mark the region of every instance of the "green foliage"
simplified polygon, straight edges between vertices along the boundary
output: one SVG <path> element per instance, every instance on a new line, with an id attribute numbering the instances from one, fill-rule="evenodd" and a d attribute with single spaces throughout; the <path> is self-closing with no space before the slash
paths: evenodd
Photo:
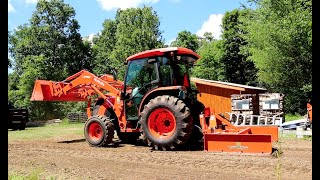
<path id="1" fill-rule="evenodd" d="M 200 78 L 223 81 L 231 82 L 235 83 L 251 85 L 256 85 L 257 74 L 257 70 L 253 62 L 248 59 L 248 54 L 249 55 L 247 51 L 241 50 L 247 43 L 243 36 L 246 34 L 246 27 L 240 19 L 249 17 L 250 11 L 246 9 L 244 10 L 236 9 L 228 13 L 224 14 L 222 28 L 223 29 L 222 40 L 218 40 L 214 39 L 211 33 L 205 33 L 203 38 L 197 41 L 199 46 L 196 50 L 201 57 L 201 58 L 197 63 L 195 68 L 193 68 L 192 75 Z"/>
<path id="2" fill-rule="evenodd" d="M 43 171 L 43 169 L 41 168 L 37 168 L 33 170 L 30 174 L 26 175 L 21 175 L 20 173 L 14 172 L 9 172 L 8 180 L 36 180 L 41 179 L 41 174 Z"/>
<path id="3" fill-rule="evenodd" d="M 176 47 L 184 47 L 192 50 L 195 51 L 199 48 L 199 41 L 197 36 L 195 35 L 197 34 L 192 34 L 191 32 L 184 30 L 186 31 L 183 31 L 179 32 L 177 38 L 171 44 L 171 46 Z"/>
<path id="4" fill-rule="evenodd" d="M 281 141 L 288 140 L 292 140 L 307 141 L 312 141 L 312 136 L 303 136 L 303 138 L 297 138 L 296 131 L 294 131 L 290 133 L 280 133 L 279 136 L 279 140 Z"/>
<path id="5" fill-rule="evenodd" d="M 305 108 L 307 100 L 311 95 L 312 89 L 311 85 L 312 79 L 312 5 L 311 0 L 281 0 L 277 1 L 271 0 L 262 0 L 257 2 L 257 9 L 252 16 L 246 20 L 248 34 L 245 39 L 249 42 L 248 48 L 250 53 L 250 59 L 254 61 L 256 66 L 259 70 L 258 74 L 260 82 L 266 86 L 271 91 L 284 93 L 286 96 L 286 112 L 291 113 L 297 112 L 301 114 L 305 113 Z"/>
<path id="6" fill-rule="evenodd" d="M 204 43 L 198 50 L 198 53 L 201 57 L 201 59 L 196 62 L 196 66 L 192 69 L 192 76 L 205 79 L 214 80 L 222 80 L 224 79 L 223 72 L 224 71 L 222 61 L 221 63 L 221 58 L 223 54 L 222 49 L 222 40 L 214 40 L 216 41 L 208 42 Z"/>
<path id="7" fill-rule="evenodd" d="M 106 74 L 110 74 L 112 73 L 111 68 L 113 67 L 109 65 L 106 63 L 110 63 L 110 56 L 112 51 L 113 51 L 116 41 L 116 39 L 115 34 L 117 29 L 117 25 L 115 21 L 108 19 L 104 21 L 103 25 L 103 29 L 101 33 L 98 38 L 93 41 L 93 47 L 92 47 L 95 59 L 95 64 L 93 68 L 93 72 L 98 75 Z"/>
<path id="8" fill-rule="evenodd" d="M 8 59 L 8 68 L 12 68 L 12 59 L 11 61 L 9 57 Z"/>
<path id="9" fill-rule="evenodd" d="M 213 42 L 211 41 L 215 40 L 213 34 L 210 32 L 205 32 L 203 36 L 204 36 L 204 40 L 206 40 L 208 42 Z"/>
<path id="10" fill-rule="evenodd" d="M 119 71 L 117 73 L 118 79 L 123 80 L 126 68 L 127 67 L 123 65 L 127 57 L 136 53 L 146 50 L 162 47 L 164 46 L 164 41 L 163 43 L 161 32 L 159 29 L 160 23 L 159 18 L 156 12 L 150 7 L 144 7 L 142 8 L 131 8 L 124 10 L 118 10 L 116 14 L 115 20 L 106 20 L 103 25 L 102 34 L 97 38 L 96 43 L 93 48 L 95 53 L 97 62 L 96 63 L 95 72 L 104 73 L 109 73 L 111 70 L 110 66 L 117 69 Z M 105 64 L 108 62 L 109 66 Z"/>
<path id="11" fill-rule="evenodd" d="M 303 119 L 305 117 L 298 114 L 286 114 L 285 117 L 285 121 L 287 122 L 295 120 Z M 307 112 L 306 110 L 305 115 Z"/>
<path id="12" fill-rule="evenodd" d="M 247 44 L 246 39 L 245 41 L 244 36 L 247 32 L 245 27 L 240 19 L 243 18 L 248 18 L 250 14 L 250 10 L 244 10 L 237 9 L 226 13 L 223 18 L 222 23 L 223 34 L 222 35 L 223 40 L 222 51 L 224 52 L 221 58 L 221 63 L 223 64 L 224 70 L 223 72 L 225 81 L 234 83 L 252 85 L 256 85 L 257 71 L 255 65 L 252 61 L 248 59 L 248 52 L 240 52 L 241 48 Z"/>
<path id="13" fill-rule="evenodd" d="M 36 79 L 44 79 L 56 81 L 60 81 L 84 68 L 90 69 L 92 61 L 90 47 L 82 42 L 82 39 L 78 31 L 80 27 L 75 17 L 75 12 L 73 8 L 61 0 L 52 0 L 50 1 L 40 0 L 37 4 L 36 8 L 29 23 L 19 26 L 17 30 L 9 33 L 9 51 L 14 60 L 14 73 L 8 77 L 9 84 L 8 91 L 9 97 L 9 101 L 13 102 L 16 107 L 28 107 L 32 118 L 39 119 L 46 119 L 63 115 L 65 108 L 62 108 L 62 103 L 38 102 L 30 102 L 31 93 Z"/>

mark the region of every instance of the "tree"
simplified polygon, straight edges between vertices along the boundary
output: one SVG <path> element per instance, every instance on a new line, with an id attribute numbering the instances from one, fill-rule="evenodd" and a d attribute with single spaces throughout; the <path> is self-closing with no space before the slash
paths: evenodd
<path id="1" fill-rule="evenodd" d="M 191 32 L 184 30 L 186 31 L 183 31 L 179 32 L 177 38 L 171 44 L 171 46 L 178 47 L 184 47 L 192 50 L 195 51 L 199 48 L 199 41 L 197 36 L 195 35 L 197 34 L 192 34 Z"/>
<path id="2" fill-rule="evenodd" d="M 79 32 L 80 26 L 78 22 L 75 18 L 75 12 L 73 8 L 69 5 L 65 4 L 63 0 L 54 0 L 48 1 L 40 0 L 37 5 L 36 10 L 33 14 L 31 20 L 31 26 L 39 36 L 38 42 L 40 42 L 41 52 L 47 56 L 45 57 L 50 57 L 49 62 L 53 65 L 61 68 L 66 70 L 67 74 L 73 74 L 79 71 L 84 68 L 91 69 L 90 65 L 91 65 L 90 51 L 89 47 L 84 44 L 82 40 L 81 36 Z M 42 42 L 46 41 L 46 43 Z"/>
<path id="3" fill-rule="evenodd" d="M 214 37 L 211 32 L 205 32 L 204 35 L 203 35 L 206 41 L 211 42 L 214 40 Z"/>
<path id="4" fill-rule="evenodd" d="M 261 0 L 256 2 L 257 8 L 252 17 L 246 21 L 248 33 L 246 37 L 248 44 L 250 54 L 250 59 L 254 61 L 259 70 L 258 74 L 260 82 L 264 84 L 271 92 L 280 92 L 285 94 L 286 110 L 287 113 L 293 113 L 297 112 L 301 114 L 305 114 L 307 100 L 310 96 L 312 91 L 311 81 L 312 83 L 312 4 L 311 0 L 281 0 L 277 1 L 271 0 Z"/>
<path id="5" fill-rule="evenodd" d="M 247 43 L 243 36 L 247 33 L 243 24 L 240 18 L 242 17 L 246 17 L 251 14 L 249 10 L 244 10 L 237 9 L 226 13 L 223 18 L 222 23 L 222 27 L 223 31 L 222 35 L 223 41 L 222 49 L 224 53 L 222 57 L 221 61 L 224 67 L 224 75 L 225 81 L 235 83 L 251 85 L 256 85 L 257 71 L 256 67 L 252 61 L 248 59 L 248 53 L 241 51 L 241 48 L 247 44 Z"/>
<path id="6" fill-rule="evenodd" d="M 100 35 L 97 37 L 93 43 L 93 49 L 95 60 L 95 64 L 93 69 L 94 73 L 98 74 L 102 74 L 111 73 L 111 68 L 113 67 L 108 66 L 107 62 L 109 61 L 109 58 L 114 48 L 116 41 L 115 34 L 117 29 L 117 25 L 115 21 L 113 20 L 108 19 L 104 21 L 103 25 L 103 29 Z"/>
<path id="7" fill-rule="evenodd" d="M 201 57 L 201 59 L 196 62 L 196 66 L 192 68 L 192 76 L 205 79 L 214 80 L 223 80 L 225 79 L 223 75 L 224 69 L 221 60 L 223 54 L 222 47 L 222 40 L 215 40 L 217 41 L 208 42 L 204 43 L 197 51 L 197 52 Z"/>
<path id="8" fill-rule="evenodd" d="M 159 18 L 156 12 L 150 7 L 146 7 L 140 8 L 131 8 L 124 10 L 117 10 L 115 20 L 106 20 L 103 25 L 103 29 L 101 35 L 97 39 L 94 48 L 96 63 L 95 71 L 102 73 L 108 73 L 112 70 L 108 66 L 118 69 L 118 78 L 123 79 L 125 72 L 126 67 L 123 65 L 127 57 L 136 53 L 146 50 L 163 47 L 164 43 L 162 39 L 161 31 L 159 29 L 160 23 Z M 101 65 L 100 63 L 104 64 L 108 63 L 110 66 Z"/>
<path id="9" fill-rule="evenodd" d="M 30 102 L 30 97 L 33 89 L 34 83 L 36 79 L 44 79 L 60 81 L 64 79 L 68 76 L 84 68 L 91 69 L 90 47 L 84 44 L 78 31 L 80 27 L 75 17 L 75 12 L 73 8 L 61 0 L 53 0 L 49 1 L 41 0 L 37 4 L 36 9 L 33 14 L 29 24 L 20 25 L 18 29 L 9 34 L 9 50 L 15 64 L 13 77 L 19 77 L 19 79 L 11 83 L 12 87 L 9 87 L 9 100 L 13 100 L 16 106 L 28 106 L 32 115 L 34 115 L 39 112 L 37 116 L 45 118 L 52 117 L 49 113 L 54 113 L 63 114 L 63 108 L 61 108 L 60 103 L 39 102 L 35 103 Z M 39 109 L 51 109 L 44 114 Z"/>
<path id="10" fill-rule="evenodd" d="M 11 62 L 10 58 L 8 58 L 8 68 L 12 68 L 12 60 Z"/>

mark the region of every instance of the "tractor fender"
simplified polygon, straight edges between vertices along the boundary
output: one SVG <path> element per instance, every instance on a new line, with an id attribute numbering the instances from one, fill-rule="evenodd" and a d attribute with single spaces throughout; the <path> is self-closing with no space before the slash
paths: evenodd
<path id="1" fill-rule="evenodd" d="M 119 128 L 118 119 L 112 106 L 107 101 L 107 100 L 113 104 L 115 103 L 115 101 L 116 97 L 112 94 L 106 94 L 104 95 L 108 98 L 106 100 L 101 97 L 99 97 L 96 101 L 94 105 L 93 111 L 93 115 L 100 115 L 108 117 L 114 125 L 115 130 L 116 129 Z"/>
<path id="2" fill-rule="evenodd" d="M 95 104 L 95 106 L 99 105 L 100 106 L 97 113 L 99 115 L 104 115 L 105 111 L 110 108 L 113 109 L 112 105 L 113 106 L 115 102 L 115 96 L 114 96 L 111 94 L 106 94 L 107 99 L 104 99 L 101 97 L 98 98 Z"/>
<path id="3" fill-rule="evenodd" d="M 180 91 L 182 91 L 186 89 L 184 86 L 169 86 L 165 87 L 162 87 L 156 88 L 152 90 L 145 94 L 141 101 L 140 105 L 139 106 L 139 116 L 143 109 L 144 105 L 148 103 L 149 101 L 157 96 L 164 95 L 171 95 L 177 97 L 178 97 Z"/>

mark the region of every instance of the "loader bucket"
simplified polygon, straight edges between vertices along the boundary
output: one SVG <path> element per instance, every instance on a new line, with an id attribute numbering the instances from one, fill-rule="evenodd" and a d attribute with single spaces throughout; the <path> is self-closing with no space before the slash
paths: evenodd
<path id="1" fill-rule="evenodd" d="M 53 93 L 53 84 L 56 82 L 44 80 L 36 80 L 31 98 L 29 99 L 32 101 L 84 101 L 88 100 L 86 98 L 82 98 L 78 93 L 72 93 L 64 94 L 60 96 L 54 96 Z"/>

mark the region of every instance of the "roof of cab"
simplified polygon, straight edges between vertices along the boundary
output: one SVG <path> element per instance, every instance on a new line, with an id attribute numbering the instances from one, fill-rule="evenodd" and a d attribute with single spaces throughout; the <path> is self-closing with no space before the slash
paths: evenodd
<path id="1" fill-rule="evenodd" d="M 165 55 L 165 53 L 173 51 L 175 51 L 177 55 L 190 55 L 195 57 L 197 61 L 200 57 L 198 54 L 191 50 L 187 48 L 179 47 L 166 47 L 168 48 L 163 48 L 148 50 L 141 52 L 138 53 L 130 56 L 126 59 L 126 62 L 133 60 L 144 58 L 157 56 L 161 56 Z"/>

